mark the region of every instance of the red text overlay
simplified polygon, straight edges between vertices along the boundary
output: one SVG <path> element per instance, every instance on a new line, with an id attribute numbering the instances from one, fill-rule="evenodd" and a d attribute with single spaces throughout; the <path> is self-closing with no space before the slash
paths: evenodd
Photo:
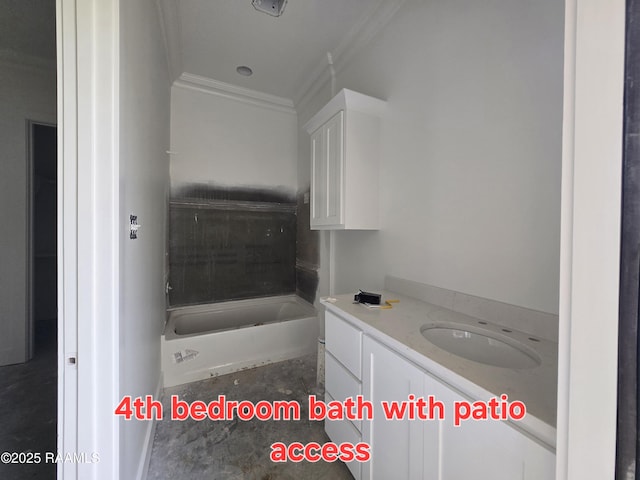
<path id="1" fill-rule="evenodd" d="M 176 394 L 170 397 L 170 419 L 181 421 L 188 419 L 199 421 L 208 420 L 213 421 L 238 419 L 244 421 L 255 419 L 263 421 L 273 420 L 297 421 L 301 419 L 301 404 L 294 400 L 262 401 L 257 402 L 228 400 L 225 395 L 219 395 L 217 399 L 207 403 L 197 400 L 190 403 L 180 399 Z M 453 401 L 451 414 L 454 426 L 460 426 L 463 422 L 471 420 L 480 421 L 492 420 L 501 421 L 507 420 L 516 421 L 522 420 L 526 414 L 526 405 L 520 401 L 510 401 L 505 393 L 497 397 L 493 397 L 486 401 L 471 402 L 464 400 Z M 359 395 L 354 398 L 350 397 L 342 401 L 335 400 L 327 402 L 317 399 L 315 395 L 310 395 L 307 400 L 308 419 L 313 421 L 336 420 L 349 420 L 353 421 L 370 420 L 374 418 L 373 403 Z M 412 394 L 402 401 L 380 401 L 381 410 L 385 420 L 416 420 L 420 421 L 445 420 L 447 415 L 444 403 L 433 396 L 417 397 Z M 113 413 L 127 420 L 160 420 L 164 418 L 164 409 L 162 403 L 151 396 L 133 398 L 125 395 Z"/>
<path id="2" fill-rule="evenodd" d="M 277 442 L 271 445 L 271 450 L 270 457 L 272 462 L 297 462 L 306 461 L 314 463 L 320 460 L 327 462 L 334 462 L 338 460 L 345 462 L 357 461 L 358 462 L 366 462 L 370 460 L 370 445 L 362 442 L 355 444 L 347 442 L 339 444 L 329 442 L 321 445 L 315 442 L 304 444 L 298 442 L 294 442 L 288 445 L 281 442 Z"/>

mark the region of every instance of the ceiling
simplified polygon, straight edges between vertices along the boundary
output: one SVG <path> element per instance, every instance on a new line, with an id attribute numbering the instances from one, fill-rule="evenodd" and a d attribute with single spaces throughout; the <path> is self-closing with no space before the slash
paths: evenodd
<path id="1" fill-rule="evenodd" d="M 0 51 L 9 52 L 30 57 L 51 60 L 55 60 L 56 50 L 55 16 L 56 12 L 55 0 L 0 0 Z"/>
<path id="2" fill-rule="evenodd" d="M 303 90 L 318 74 L 318 68 L 327 69 L 327 53 L 335 50 L 347 38 L 354 33 L 354 29 L 386 0 L 289 0 L 281 17 L 274 17 L 255 10 L 250 0 L 176 0 L 180 59 L 181 71 L 289 99 L 299 98 Z M 247 65 L 254 71 L 252 77 L 243 77 L 236 72 L 236 66 Z"/>
<path id="3" fill-rule="evenodd" d="M 320 74 L 328 72 L 327 52 L 332 52 L 334 60 L 349 42 L 353 40 L 367 22 L 400 0 L 289 0 L 281 17 L 270 16 L 253 8 L 251 0 L 155 0 L 159 6 L 172 72 L 174 79 L 184 72 L 217 81 L 296 101 L 302 96 Z M 56 53 L 55 22 L 55 0 L 0 0 L 0 56 L 23 56 L 54 61 Z M 247 65 L 253 70 L 253 76 L 245 77 L 236 72 L 236 66 Z"/>

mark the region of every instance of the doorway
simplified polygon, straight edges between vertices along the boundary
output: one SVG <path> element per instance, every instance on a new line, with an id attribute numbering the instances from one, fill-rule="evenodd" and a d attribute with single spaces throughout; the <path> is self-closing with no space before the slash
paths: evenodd
<path id="1" fill-rule="evenodd" d="M 42 123 L 28 122 L 28 132 L 31 169 L 30 174 L 30 240 L 30 307 L 30 330 L 31 357 L 46 349 L 56 347 L 57 327 L 57 130 L 56 126 Z"/>
<path id="2" fill-rule="evenodd" d="M 28 229 L 27 296 L 28 300 L 26 338 L 27 362 L 20 364 L 0 367 L 0 403 L 6 407 L 0 411 L 0 423 L 3 427 L 0 436 L 0 451 L 13 452 L 39 452 L 43 457 L 41 462 L 8 464 L 0 464 L 0 477 L 45 479 L 56 478 L 56 464 L 44 461 L 44 452 L 56 452 L 57 434 L 57 137 L 57 129 L 55 125 L 27 121 L 27 143 L 28 199 L 26 212 Z"/>

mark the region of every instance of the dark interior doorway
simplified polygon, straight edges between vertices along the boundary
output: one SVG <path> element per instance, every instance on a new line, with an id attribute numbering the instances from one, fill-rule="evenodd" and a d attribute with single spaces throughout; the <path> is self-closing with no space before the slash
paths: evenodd
<path id="1" fill-rule="evenodd" d="M 52 479 L 56 477 L 56 463 L 45 462 L 45 453 L 57 451 L 57 130 L 55 126 L 31 122 L 27 123 L 28 150 L 29 204 L 27 211 L 29 230 L 29 264 L 28 268 L 30 309 L 27 321 L 29 325 L 27 342 L 30 360 L 25 363 L 0 367 L 0 404 L 4 406 L 0 411 L 0 452 L 26 452 L 41 453 L 41 462 L 6 464 L 0 464 L 0 478 Z"/>
<path id="2" fill-rule="evenodd" d="M 32 273 L 32 314 L 34 329 L 33 333 L 35 353 L 55 341 L 57 326 L 57 130 L 55 126 L 31 123 L 32 164 L 31 227 Z"/>

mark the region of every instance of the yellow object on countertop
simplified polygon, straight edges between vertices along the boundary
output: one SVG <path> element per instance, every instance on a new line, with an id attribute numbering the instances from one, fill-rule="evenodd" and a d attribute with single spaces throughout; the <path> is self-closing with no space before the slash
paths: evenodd
<path id="1" fill-rule="evenodd" d="M 363 305 L 367 307 L 367 308 L 378 309 L 389 309 L 393 308 L 393 303 L 399 303 L 399 300 L 395 299 L 385 300 L 384 304 L 376 305 L 371 304 L 367 303 L 360 303 Z"/>

